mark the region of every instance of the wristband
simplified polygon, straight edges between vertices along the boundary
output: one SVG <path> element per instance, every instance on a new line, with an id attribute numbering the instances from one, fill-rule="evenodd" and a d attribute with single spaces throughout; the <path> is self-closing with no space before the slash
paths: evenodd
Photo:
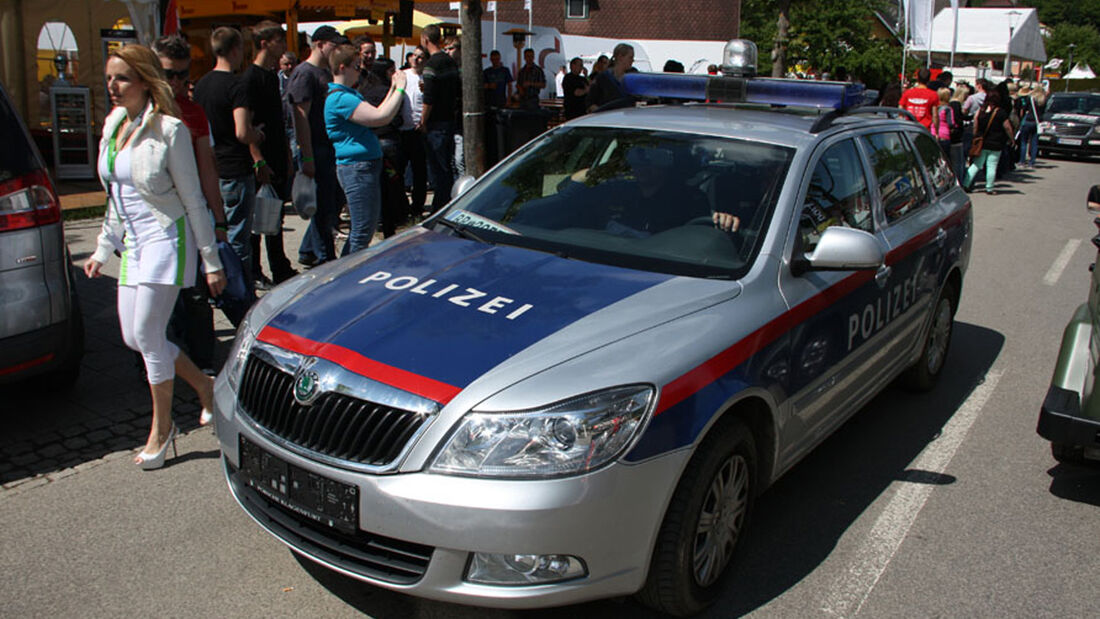
<path id="1" fill-rule="evenodd" d="M 226 222 L 215 222 L 214 226 L 215 230 L 220 230 L 225 231 L 229 230 Z"/>
<path id="2" fill-rule="evenodd" d="M 311 157 L 303 157 L 301 160 L 302 163 L 313 162 L 315 158 Z"/>
<path id="3" fill-rule="evenodd" d="M 267 164 L 266 160 L 261 159 L 253 164 L 253 169 L 257 170 L 263 167 Z"/>
<path id="4" fill-rule="evenodd" d="M 405 94 L 406 91 L 403 88 L 399 87 L 395 89 L 395 91 L 401 94 Z"/>

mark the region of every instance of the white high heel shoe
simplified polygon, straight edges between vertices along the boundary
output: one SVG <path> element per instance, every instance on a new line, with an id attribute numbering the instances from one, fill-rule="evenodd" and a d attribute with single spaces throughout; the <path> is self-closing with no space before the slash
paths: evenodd
<path id="1" fill-rule="evenodd" d="M 160 468 L 165 464 L 167 450 L 170 444 L 172 446 L 174 457 L 178 457 L 178 453 L 176 449 L 175 440 L 178 433 L 178 429 L 173 422 L 168 436 L 161 448 L 157 453 L 153 454 L 143 451 L 137 455 L 138 462 L 136 463 L 144 470 L 151 470 Z"/>
<path id="2" fill-rule="evenodd" d="M 213 421 L 214 415 L 212 409 L 203 408 L 200 415 L 199 422 L 200 426 L 207 426 Z"/>

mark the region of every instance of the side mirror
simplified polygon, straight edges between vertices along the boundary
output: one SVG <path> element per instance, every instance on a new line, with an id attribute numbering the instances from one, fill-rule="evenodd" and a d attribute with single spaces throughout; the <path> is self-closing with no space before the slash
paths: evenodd
<path id="1" fill-rule="evenodd" d="M 800 275 L 806 271 L 817 270 L 835 271 L 840 270 L 862 270 L 877 269 L 884 263 L 885 255 L 877 239 L 871 234 L 863 230 L 838 226 L 832 226 L 825 230 L 811 255 L 797 257 L 791 267 L 795 275 Z"/>
<path id="2" fill-rule="evenodd" d="M 470 175 L 461 175 L 452 186 L 450 198 L 453 200 L 464 193 L 476 182 L 476 178 Z"/>

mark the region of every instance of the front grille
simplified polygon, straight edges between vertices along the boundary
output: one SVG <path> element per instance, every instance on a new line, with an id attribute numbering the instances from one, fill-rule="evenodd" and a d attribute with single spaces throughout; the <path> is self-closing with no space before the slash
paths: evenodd
<path id="1" fill-rule="evenodd" d="M 240 404 L 246 414 L 266 430 L 296 446 L 340 460 L 374 466 L 385 466 L 394 462 L 409 441 L 428 418 L 429 414 L 399 409 L 332 392 L 321 393 L 310 407 L 299 404 L 293 397 L 294 376 L 254 356 L 250 356 L 243 373 L 239 395 Z"/>
<path id="2" fill-rule="evenodd" d="M 361 576 L 403 585 L 413 584 L 421 579 L 428 567 L 434 547 L 360 531 L 353 535 L 346 534 L 297 514 L 269 500 L 242 482 L 232 464 L 226 458 L 224 462 L 234 494 L 244 509 L 266 529 L 292 547 L 315 558 Z"/>
<path id="3" fill-rule="evenodd" d="M 1085 136 L 1089 131 L 1092 125 L 1084 124 L 1068 124 L 1056 122 L 1054 124 L 1055 132 L 1060 136 Z"/>

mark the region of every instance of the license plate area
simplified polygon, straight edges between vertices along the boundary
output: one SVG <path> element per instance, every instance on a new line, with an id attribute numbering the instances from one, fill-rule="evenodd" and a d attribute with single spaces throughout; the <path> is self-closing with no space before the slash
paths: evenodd
<path id="1" fill-rule="evenodd" d="M 242 482 L 268 499 L 301 516 L 344 533 L 355 534 L 359 529 L 359 500 L 357 487 L 337 481 L 306 471 L 271 454 L 250 441 L 244 435 L 239 435 L 240 475 Z"/>
<path id="2" fill-rule="evenodd" d="M 1065 145 L 1078 146 L 1082 145 L 1082 139 L 1077 139 L 1061 138 L 1058 140 L 1059 144 Z"/>

